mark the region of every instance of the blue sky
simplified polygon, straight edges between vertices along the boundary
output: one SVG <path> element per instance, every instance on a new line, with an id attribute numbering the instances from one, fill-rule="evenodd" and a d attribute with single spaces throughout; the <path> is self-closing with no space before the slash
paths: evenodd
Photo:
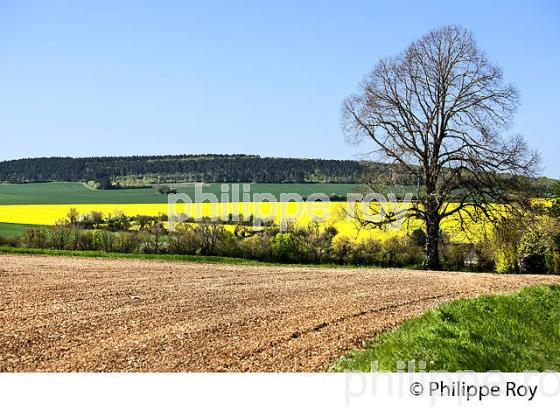
<path id="1" fill-rule="evenodd" d="M 504 78 L 518 86 L 523 100 L 513 131 L 522 133 L 544 156 L 543 174 L 560 178 L 560 132 L 556 124 L 560 114 L 558 103 L 560 63 L 560 5 L 554 1 L 400 1 L 280 1 L 276 2 L 98 1 L 1 1 L 0 13 L 0 160 L 26 157 L 64 155 L 76 156 L 187 153 L 251 153 L 260 155 L 352 159 L 372 147 L 355 147 L 345 144 L 340 127 L 340 104 L 380 57 L 395 54 L 430 29 L 447 24 L 461 24 L 474 32 L 482 49 L 504 69 Z"/>

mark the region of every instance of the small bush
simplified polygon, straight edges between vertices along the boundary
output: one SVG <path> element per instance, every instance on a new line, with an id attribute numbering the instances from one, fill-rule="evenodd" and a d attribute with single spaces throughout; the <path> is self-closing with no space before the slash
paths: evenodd
<path id="1" fill-rule="evenodd" d="M 427 238 L 425 232 L 421 229 L 416 229 L 410 234 L 410 238 L 413 244 L 420 247 L 424 247 L 426 244 L 426 240 Z"/>
<path id="2" fill-rule="evenodd" d="M 23 247 L 32 248 L 48 248 L 48 236 L 47 231 L 43 228 L 35 228 L 26 230 L 21 238 L 21 243 Z"/>
<path id="3" fill-rule="evenodd" d="M 332 242 L 338 231 L 332 226 L 326 226 L 323 230 L 317 222 L 312 222 L 302 234 L 304 238 L 300 247 L 303 254 L 307 254 L 307 258 L 314 263 L 331 262 Z"/>
<path id="4" fill-rule="evenodd" d="M 193 230 L 189 224 L 182 224 L 184 223 L 178 225 L 177 229 L 173 232 L 169 232 L 168 243 L 168 249 L 169 253 L 181 254 L 186 255 L 196 255 L 199 248 L 200 250 L 200 242 L 194 233 Z"/>
<path id="5" fill-rule="evenodd" d="M 96 250 L 93 233 L 90 231 L 85 231 L 77 234 L 77 247 L 76 245 L 77 250 L 86 250 L 84 251 Z"/>
<path id="6" fill-rule="evenodd" d="M 477 264 L 473 266 L 474 270 L 484 272 L 490 272 L 495 271 L 496 267 L 494 257 L 494 253 L 490 243 L 486 240 L 479 243 L 474 244 L 474 251 L 478 259 Z"/>
<path id="7" fill-rule="evenodd" d="M 116 251 L 126 253 L 135 253 L 139 252 L 140 246 L 140 240 L 138 232 L 133 231 L 131 232 L 119 232 L 116 234 L 115 249 Z"/>
<path id="8" fill-rule="evenodd" d="M 362 241 L 357 242 L 354 244 L 350 259 L 350 263 L 354 265 L 369 265 L 380 266 L 381 260 L 382 242 L 371 238 L 369 238 Z"/>
<path id="9" fill-rule="evenodd" d="M 469 247 L 468 244 L 456 243 L 449 243 L 441 247 L 440 255 L 442 268 L 445 270 L 455 271 L 459 271 L 465 269 L 465 262 L 470 252 L 472 247 Z"/>
<path id="10" fill-rule="evenodd" d="M 518 247 L 519 267 L 521 273 L 548 273 L 547 262 L 547 256 L 550 252 L 549 244 L 547 244 L 546 238 L 536 229 L 529 229 L 522 236 Z"/>
<path id="11" fill-rule="evenodd" d="M 214 256 L 219 255 L 220 250 L 226 245 L 222 243 L 234 237 L 233 234 L 225 230 L 224 226 L 220 224 L 207 221 L 203 221 L 195 225 L 193 229 L 193 233 L 196 242 L 199 246 L 197 254 L 209 256 Z"/>
<path id="12" fill-rule="evenodd" d="M 20 238 L 14 237 L 7 238 L 0 235 L 0 246 L 5 246 L 16 247 L 20 246 Z"/>
<path id="13" fill-rule="evenodd" d="M 352 259 L 354 250 L 354 245 L 353 241 L 349 238 L 345 236 L 341 236 L 334 239 L 332 243 L 331 252 L 330 256 L 332 261 L 339 264 L 348 264 L 352 263 Z"/>
<path id="14" fill-rule="evenodd" d="M 48 228 L 48 233 L 50 240 L 51 245 L 54 249 L 61 250 L 65 250 L 72 243 L 73 235 L 73 231 L 65 222 L 59 221 L 54 225 Z"/>
<path id="15" fill-rule="evenodd" d="M 105 252 L 113 252 L 115 249 L 115 244 L 116 240 L 115 235 L 111 232 L 104 230 L 96 230 L 93 234 L 93 238 L 94 246 L 96 250 L 101 250 Z"/>
<path id="16" fill-rule="evenodd" d="M 547 266 L 546 259 L 544 255 L 539 255 L 533 254 L 531 255 L 521 256 L 519 263 L 520 273 L 525 274 L 543 274 L 547 273 Z"/>
<path id="17" fill-rule="evenodd" d="M 131 227 L 131 218 L 128 217 L 121 212 L 119 212 L 113 216 L 109 215 L 106 221 L 107 225 L 107 229 L 113 232 L 124 231 L 128 231 Z"/>
<path id="18" fill-rule="evenodd" d="M 288 261 L 290 262 L 297 261 L 298 251 L 296 243 L 293 234 L 289 232 L 279 233 L 274 236 L 271 241 L 271 249 L 273 258 L 278 261 Z"/>
<path id="19" fill-rule="evenodd" d="M 157 187 L 157 192 L 163 195 L 175 194 L 177 193 L 177 189 L 176 189 L 164 184 Z"/>
<path id="20" fill-rule="evenodd" d="M 383 242 L 383 251 L 385 262 L 385 266 L 405 267 L 418 266 L 423 262 L 424 256 L 423 247 L 414 243 L 409 237 L 392 237 Z"/>
<path id="21" fill-rule="evenodd" d="M 255 235 L 247 237 L 239 241 L 239 249 L 240 253 L 243 258 L 254 259 L 264 261 L 268 261 L 272 260 L 272 249 L 270 237 L 265 233 L 260 233 Z"/>

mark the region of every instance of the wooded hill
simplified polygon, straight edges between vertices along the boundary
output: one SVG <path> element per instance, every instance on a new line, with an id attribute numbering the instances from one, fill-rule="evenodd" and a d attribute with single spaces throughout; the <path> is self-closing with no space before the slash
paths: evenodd
<path id="1" fill-rule="evenodd" d="M 20 183 L 57 181 L 80 182 L 94 181 L 96 187 L 103 189 L 137 187 L 163 183 L 195 182 L 218 183 L 226 182 L 285 183 L 337 183 L 358 184 L 364 182 L 364 176 L 387 178 L 387 185 L 415 186 L 419 183 L 414 176 L 398 173 L 396 180 L 388 165 L 369 161 L 261 157 L 256 155 L 218 155 L 206 154 L 200 155 L 131 156 L 123 157 L 86 157 L 82 158 L 60 157 L 20 159 L 0 162 L 0 182 Z M 533 185 L 538 196 L 550 196 L 557 181 L 546 177 L 535 178 Z"/>
<path id="2" fill-rule="evenodd" d="M 70 181 L 98 181 L 109 180 L 113 183 L 120 182 L 123 186 L 128 181 L 132 183 L 139 180 L 155 182 L 262 182 L 273 183 L 292 182 L 296 183 L 315 182 L 358 183 L 368 166 L 384 167 L 383 165 L 349 160 L 335 160 L 262 157 L 251 155 L 169 155 L 163 156 L 95 157 L 81 158 L 61 157 L 22 159 L 0 162 L 0 181 L 13 182 Z"/>

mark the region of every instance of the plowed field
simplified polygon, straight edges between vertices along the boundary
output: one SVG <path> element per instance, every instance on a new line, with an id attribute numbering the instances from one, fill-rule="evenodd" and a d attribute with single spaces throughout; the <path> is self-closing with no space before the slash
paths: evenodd
<path id="1" fill-rule="evenodd" d="M 395 269 L 341 269 L 298 267 L 243 266 L 59 257 L 0 255 L 0 371 L 321 371 L 349 349 L 359 346 L 361 341 L 445 301 L 484 294 L 508 292 L 532 284 L 560 282 L 560 277 L 427 272 Z"/>

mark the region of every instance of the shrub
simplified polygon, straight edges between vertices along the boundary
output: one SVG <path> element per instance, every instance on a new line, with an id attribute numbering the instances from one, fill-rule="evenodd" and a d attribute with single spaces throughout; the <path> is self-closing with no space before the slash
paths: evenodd
<path id="1" fill-rule="evenodd" d="M 164 195 L 172 194 L 176 194 L 177 192 L 177 190 L 176 189 L 164 184 L 157 187 L 157 192 Z"/>
<path id="2" fill-rule="evenodd" d="M 295 242 L 292 233 L 286 232 L 282 233 L 279 233 L 274 236 L 271 241 L 271 247 L 272 255 L 275 260 L 284 261 L 293 261 L 296 257 L 296 253 L 297 251 Z"/>
<path id="3" fill-rule="evenodd" d="M 86 229 L 99 229 L 101 225 L 105 222 L 103 218 L 103 214 L 100 212 L 93 211 L 89 214 L 82 215 L 82 216 L 79 222 L 82 227 Z"/>
<path id="4" fill-rule="evenodd" d="M 304 238 L 300 247 L 302 252 L 309 255 L 309 259 L 315 263 L 326 262 L 331 260 L 330 256 L 333 238 L 337 235 L 338 231 L 332 226 L 326 226 L 323 230 L 317 222 L 311 222 L 302 234 Z"/>
<path id="5" fill-rule="evenodd" d="M 238 245 L 238 241 L 234 234 L 224 229 L 218 241 L 217 246 L 217 254 L 220 255 L 230 257 L 239 257 L 241 253 Z"/>
<path id="6" fill-rule="evenodd" d="M 472 259 L 473 248 L 471 244 L 456 243 L 447 243 L 446 245 L 440 248 L 441 265 L 444 270 L 448 270 L 455 271 L 464 270 L 467 259 L 470 264 Z"/>
<path id="7" fill-rule="evenodd" d="M 423 260 L 423 252 L 422 247 L 415 244 L 408 237 L 398 237 L 391 237 L 382 242 L 381 261 L 382 266 L 393 267 L 403 267 L 420 265 Z"/>
<path id="8" fill-rule="evenodd" d="M 72 207 L 73 208 L 70 208 L 68 213 L 67 214 L 68 220 L 70 224 L 74 224 L 78 221 L 79 217 L 79 213 L 78 213 L 77 209 Z"/>
<path id="9" fill-rule="evenodd" d="M 164 236 L 166 231 L 161 222 L 157 221 L 153 221 L 147 230 L 139 233 L 140 250 L 145 253 L 161 253 L 165 251 L 167 247 L 167 243 Z"/>
<path id="10" fill-rule="evenodd" d="M 226 231 L 223 225 L 204 220 L 193 227 L 193 233 L 196 239 L 195 239 L 199 247 L 197 254 L 213 256 L 218 255 L 218 251 L 220 250 L 221 242 L 224 241 L 226 236 L 232 236 L 234 235 Z"/>
<path id="11" fill-rule="evenodd" d="M 352 265 L 373 265 L 380 266 L 381 262 L 382 243 L 379 241 L 372 238 L 368 238 L 364 240 L 359 241 L 354 244 L 350 259 Z"/>
<path id="12" fill-rule="evenodd" d="M 93 240 L 95 249 L 104 251 L 105 252 L 113 252 L 115 248 L 115 243 L 116 239 L 114 233 L 104 230 L 96 230 L 93 234 Z"/>
<path id="13" fill-rule="evenodd" d="M 131 225 L 130 218 L 125 215 L 121 212 L 119 212 L 113 216 L 109 215 L 107 219 L 107 229 L 114 232 L 122 231 L 126 231 L 130 229 Z"/>
<path id="14" fill-rule="evenodd" d="M 14 237 L 3 237 L 1 234 L 0 237 L 0 246 L 5 246 L 16 247 L 20 246 L 20 238 Z"/>
<path id="15" fill-rule="evenodd" d="M 478 261 L 476 265 L 472 266 L 473 270 L 484 272 L 491 272 L 495 270 L 494 252 L 488 240 L 484 240 L 484 241 L 474 244 L 474 251 L 477 257 L 478 257 Z"/>
<path id="16" fill-rule="evenodd" d="M 547 267 L 547 255 L 551 252 L 546 240 L 546 239 L 538 229 L 529 229 L 521 237 L 518 249 L 519 267 L 521 273 L 546 273 L 550 270 Z"/>
<path id="17" fill-rule="evenodd" d="M 73 235 L 72 229 L 66 225 L 63 221 L 59 221 L 52 226 L 48 230 L 49 234 L 50 242 L 53 248 L 58 250 L 62 250 L 66 249 L 68 245 L 72 243 L 72 239 Z"/>
<path id="18" fill-rule="evenodd" d="M 519 241 L 523 233 L 524 229 L 525 221 L 504 218 L 495 227 L 489 239 L 490 245 L 494 251 L 495 270 L 499 273 L 513 273 L 518 271 L 518 257 L 517 259 Z"/>
<path id="19" fill-rule="evenodd" d="M 137 215 L 134 219 L 137 225 L 139 230 L 149 230 L 151 224 L 155 219 L 154 217 L 146 215 Z"/>
<path id="20" fill-rule="evenodd" d="M 424 247 L 426 244 L 426 240 L 427 238 L 425 232 L 421 229 L 417 228 L 410 234 L 410 238 L 413 244 L 420 247 Z"/>
<path id="21" fill-rule="evenodd" d="M 560 273 L 560 232 L 558 232 L 553 238 L 553 259 L 554 273 Z"/>
<path id="22" fill-rule="evenodd" d="M 200 243 L 196 237 L 190 224 L 180 223 L 174 232 L 170 232 L 168 238 L 169 243 L 168 248 L 169 253 L 186 254 L 195 255 L 200 247 Z"/>
<path id="23" fill-rule="evenodd" d="M 354 245 L 353 241 L 349 238 L 345 236 L 341 236 L 335 238 L 332 243 L 331 251 L 330 256 L 332 261 L 339 264 L 348 264 L 352 263 L 352 259 L 354 250 Z"/>
<path id="24" fill-rule="evenodd" d="M 519 263 L 520 273 L 527 274 L 542 274 L 547 273 L 547 265 L 545 255 L 530 254 L 530 255 L 521 256 Z"/>
<path id="25" fill-rule="evenodd" d="M 90 231 L 86 231 L 78 233 L 77 234 L 77 247 L 76 245 L 77 250 L 96 250 L 93 233 Z"/>
<path id="26" fill-rule="evenodd" d="M 494 249 L 494 258 L 496 271 L 500 273 L 507 273 L 519 271 L 523 273 L 559 273 L 559 256 L 556 251 L 556 246 L 554 240 L 555 236 L 560 232 L 560 221 L 554 215 L 551 209 L 541 209 L 542 207 L 536 206 L 524 218 L 505 219 L 497 226 L 491 238 L 489 246 Z"/>
<path id="27" fill-rule="evenodd" d="M 116 234 L 115 249 L 120 252 L 127 253 L 137 253 L 140 248 L 140 242 L 139 233 L 135 231 L 130 232 L 119 232 Z"/>
<path id="28" fill-rule="evenodd" d="M 43 228 L 34 228 L 26 230 L 21 238 L 21 242 L 22 246 L 29 248 L 48 248 L 48 236 L 47 231 Z"/>
<path id="29" fill-rule="evenodd" d="M 487 242 L 481 242 L 479 243 L 447 243 L 441 247 L 440 255 L 441 259 L 442 269 L 454 271 L 482 271 L 486 272 L 493 271 L 495 267 L 494 262 L 494 252 L 489 246 Z"/>
<path id="30" fill-rule="evenodd" d="M 240 240 L 238 245 L 239 249 L 240 255 L 245 258 L 266 261 L 270 261 L 272 258 L 272 251 L 271 240 L 267 233 L 263 232 L 245 238 Z"/>
<path id="31" fill-rule="evenodd" d="M 501 273 L 514 273 L 519 270 L 517 260 L 517 255 L 515 249 L 507 248 L 499 248 L 495 250 L 494 260 L 495 262 L 495 268 L 496 272 Z"/>

